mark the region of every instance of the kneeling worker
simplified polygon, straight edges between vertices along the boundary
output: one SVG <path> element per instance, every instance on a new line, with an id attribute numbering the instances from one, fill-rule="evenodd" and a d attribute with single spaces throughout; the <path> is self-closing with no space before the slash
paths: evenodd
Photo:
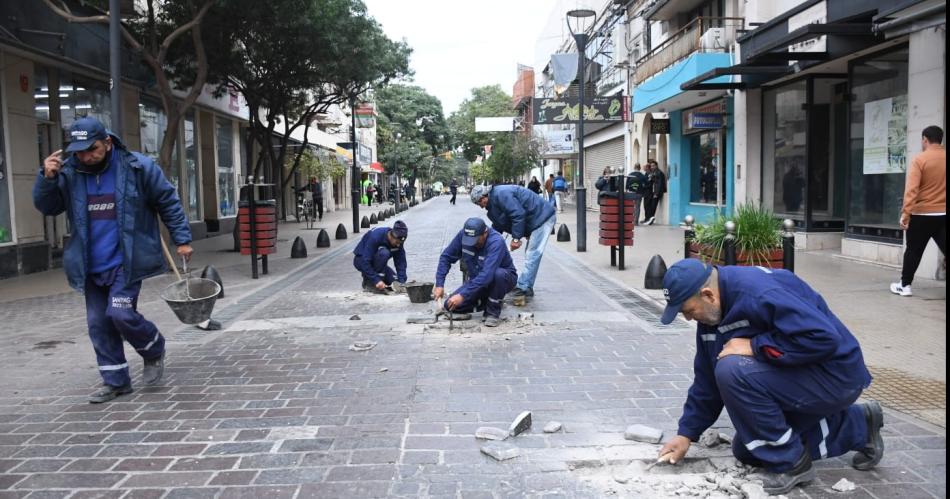
<path id="1" fill-rule="evenodd" d="M 468 219 L 462 229 L 441 254 L 436 275 L 436 286 L 433 292 L 435 299 L 444 297 L 444 285 L 445 279 L 452 265 L 461 259 L 465 265 L 471 277 L 445 301 L 443 307 L 449 312 L 468 313 L 476 309 L 484 311 L 485 326 L 492 327 L 499 325 L 504 296 L 515 287 L 517 279 L 517 272 L 502 235 L 493 229 L 488 228 L 483 219 L 474 217 Z"/>
<path id="2" fill-rule="evenodd" d="M 675 463 L 684 457 L 691 443 L 716 421 L 725 406 L 736 430 L 732 451 L 737 460 L 766 470 L 759 475 L 766 493 L 783 494 L 816 478 L 811 460 L 834 457 L 853 451 L 852 466 L 861 471 L 872 469 L 883 457 L 884 443 L 881 434 L 883 415 L 880 405 L 873 401 L 854 403 L 871 381 L 858 341 L 828 307 L 820 295 L 791 272 L 760 267 L 709 266 L 694 258 L 676 262 L 666 273 L 663 283 L 667 304 L 661 322 L 669 325 L 681 311 L 687 320 L 697 320 L 697 351 L 694 363 L 694 378 L 679 422 L 677 435 L 661 448 L 660 458 Z"/>
<path id="3" fill-rule="evenodd" d="M 378 227 L 367 232 L 362 238 L 354 251 L 354 267 L 362 273 L 362 286 L 364 290 L 380 294 L 385 293 L 387 287 L 397 280 L 403 285 L 407 280 L 406 271 L 407 267 L 405 251 L 402 247 L 408 235 L 408 229 L 405 223 L 397 220 L 391 229 L 386 227 Z M 395 266 L 395 271 L 387 265 L 391 257 Z"/>

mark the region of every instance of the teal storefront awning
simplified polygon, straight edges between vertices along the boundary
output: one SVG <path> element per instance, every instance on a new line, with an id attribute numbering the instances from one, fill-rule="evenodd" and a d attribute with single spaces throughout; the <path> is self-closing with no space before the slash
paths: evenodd
<path id="1" fill-rule="evenodd" d="M 686 91 L 681 90 L 680 85 L 717 68 L 728 67 L 732 65 L 731 55 L 727 53 L 703 53 L 697 52 L 672 65 L 645 81 L 635 88 L 633 98 L 633 112 L 667 112 L 692 106 L 715 97 L 713 93 Z M 726 75 L 706 81 L 708 83 L 729 83 L 731 76 Z"/>

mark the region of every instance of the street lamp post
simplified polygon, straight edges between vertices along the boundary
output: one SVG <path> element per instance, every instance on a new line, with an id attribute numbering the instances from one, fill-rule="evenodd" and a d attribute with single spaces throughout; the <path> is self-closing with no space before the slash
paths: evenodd
<path id="1" fill-rule="evenodd" d="M 597 14 L 591 9 L 577 9 L 567 12 L 567 22 L 569 30 L 575 41 L 578 53 L 579 109 L 579 116 L 577 130 L 579 152 L 578 157 L 577 181 L 575 185 L 577 228 L 577 252 L 586 252 L 586 192 L 584 172 L 584 137 L 585 105 L 585 81 L 586 47 L 589 36 L 587 32 L 587 21 L 592 19 Z"/>
<path id="2" fill-rule="evenodd" d="M 350 102 L 351 106 L 351 119 L 352 171 L 352 198 L 351 202 L 352 212 L 352 232 L 355 234 L 359 233 L 360 227 L 360 219 L 359 212 L 361 193 L 360 170 L 357 161 L 357 156 L 358 148 L 356 134 L 355 98 Z"/>
<path id="3" fill-rule="evenodd" d="M 399 140 L 401 137 L 401 133 L 397 131 L 395 138 L 396 147 L 397 153 L 395 163 L 395 195 L 394 197 L 396 206 L 395 210 L 397 213 L 401 211 L 401 206 L 400 201 L 401 195 L 400 176 L 398 162 L 398 157 L 399 147 L 398 149 Z"/>

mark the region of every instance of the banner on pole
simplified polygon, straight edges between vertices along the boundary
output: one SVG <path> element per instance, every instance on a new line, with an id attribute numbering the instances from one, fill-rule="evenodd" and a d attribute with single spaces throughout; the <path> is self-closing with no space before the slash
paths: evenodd
<path id="1" fill-rule="evenodd" d="M 359 128 L 373 128 L 375 125 L 375 111 L 373 103 L 366 102 L 362 102 L 357 104 L 354 110 L 356 121 L 356 126 Z"/>
<path id="2" fill-rule="evenodd" d="M 633 118 L 630 112 L 631 100 L 630 96 L 618 96 L 608 97 L 599 96 L 586 99 L 584 110 L 585 122 L 594 123 L 600 123 L 629 121 Z M 565 97 L 563 98 L 547 98 L 537 99 L 534 108 L 534 125 L 572 123 L 576 123 L 579 119 L 579 99 L 575 97 Z"/>

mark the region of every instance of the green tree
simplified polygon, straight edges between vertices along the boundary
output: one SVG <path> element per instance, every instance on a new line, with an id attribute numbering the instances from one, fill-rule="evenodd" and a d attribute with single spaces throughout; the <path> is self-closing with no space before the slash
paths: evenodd
<path id="1" fill-rule="evenodd" d="M 492 180 L 499 182 L 513 181 L 532 169 L 541 162 L 541 144 L 538 139 L 525 133 L 507 134 L 498 134 L 494 137 L 492 153 L 485 163 L 490 171 Z"/>
<path id="2" fill-rule="evenodd" d="M 515 112 L 511 106 L 511 96 L 503 91 L 500 85 L 491 85 L 471 89 L 471 96 L 462 102 L 458 110 L 452 113 L 448 119 L 449 126 L 455 144 L 461 148 L 464 156 L 468 161 L 474 161 L 482 152 L 483 145 L 490 143 L 490 139 L 494 134 L 481 133 L 475 132 L 475 117 L 491 117 L 516 116 Z"/>

